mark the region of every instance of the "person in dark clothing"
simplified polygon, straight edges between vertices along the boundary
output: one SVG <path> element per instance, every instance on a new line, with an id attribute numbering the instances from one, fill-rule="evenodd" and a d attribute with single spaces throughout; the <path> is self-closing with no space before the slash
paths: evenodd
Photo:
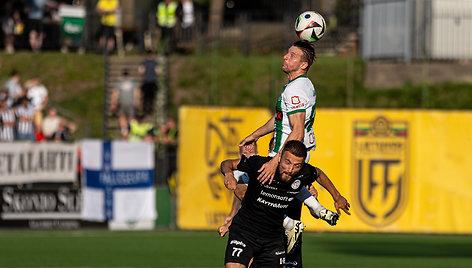
<path id="1" fill-rule="evenodd" d="M 257 179 L 260 174 L 260 169 L 264 163 L 270 161 L 271 157 L 252 156 L 247 158 L 243 155 L 240 160 L 227 160 L 221 163 L 221 171 L 225 176 L 225 186 L 231 190 L 235 190 L 237 182 L 232 171 L 236 169 L 248 173 L 249 179 L 249 184 L 240 209 L 233 220 L 230 229 L 225 258 L 226 268 L 248 266 L 253 257 L 255 267 L 284 267 L 286 253 L 284 239 L 284 217 L 291 201 L 300 193 L 301 189 L 315 181 L 315 180 L 328 190 L 335 202 L 336 209 L 340 214 L 340 209 L 349 214 L 350 205 L 347 201 L 338 191 L 323 171 L 304 162 L 307 155 L 306 146 L 299 141 L 291 140 L 286 143 L 281 153 L 281 157 L 273 181 L 269 184 L 262 183 Z"/>
<path id="2" fill-rule="evenodd" d="M 156 95 L 158 89 L 157 84 L 157 75 L 160 71 L 159 64 L 156 59 L 152 51 L 148 51 L 145 60 L 139 65 L 138 70 L 142 77 L 141 96 L 142 94 L 142 108 L 145 115 L 151 114 L 153 112 Z"/>

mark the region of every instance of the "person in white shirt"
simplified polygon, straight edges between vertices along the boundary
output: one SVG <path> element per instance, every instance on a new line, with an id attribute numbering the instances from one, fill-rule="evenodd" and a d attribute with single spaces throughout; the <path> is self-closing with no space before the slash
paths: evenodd
<path id="1" fill-rule="evenodd" d="M 59 126 L 60 123 L 62 119 L 57 114 L 57 109 L 53 107 L 48 110 L 48 115 L 44 118 L 42 126 L 42 132 L 45 138 L 48 140 L 52 139 L 53 134 L 58 130 Z"/>
<path id="2" fill-rule="evenodd" d="M 45 86 L 41 83 L 40 79 L 36 77 L 27 82 L 27 86 L 28 90 L 27 92 L 27 96 L 31 101 L 31 103 L 35 111 L 35 115 L 34 122 L 36 129 L 41 129 L 43 118 L 43 112 L 48 102 L 48 91 Z"/>

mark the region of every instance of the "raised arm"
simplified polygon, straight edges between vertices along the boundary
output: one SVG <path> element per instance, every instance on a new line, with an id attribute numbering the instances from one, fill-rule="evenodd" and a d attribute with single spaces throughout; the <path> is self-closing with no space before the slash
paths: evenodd
<path id="1" fill-rule="evenodd" d="M 317 168 L 316 167 L 318 176 L 317 181 L 317 182 L 325 188 L 331 195 L 334 201 L 334 204 L 338 214 L 341 214 L 339 209 L 342 209 L 346 214 L 351 215 L 349 211 L 350 207 L 350 205 L 346 199 L 346 198 L 341 195 L 332 182 L 328 177 L 321 169 Z"/>
<path id="2" fill-rule="evenodd" d="M 262 126 L 248 136 L 240 142 L 239 146 L 241 147 L 250 143 L 255 142 L 261 137 L 266 135 L 274 131 L 275 125 L 275 115 L 270 119 Z"/>

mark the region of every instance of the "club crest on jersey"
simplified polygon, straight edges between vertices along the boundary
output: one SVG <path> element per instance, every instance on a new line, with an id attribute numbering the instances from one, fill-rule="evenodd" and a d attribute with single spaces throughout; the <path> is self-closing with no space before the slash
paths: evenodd
<path id="1" fill-rule="evenodd" d="M 369 225 L 377 227 L 387 226 L 394 222 L 402 215 L 407 203 L 409 188 L 409 178 L 408 165 L 409 161 L 408 122 L 401 120 L 390 120 L 382 116 L 368 120 L 358 120 L 354 121 L 352 152 L 353 173 L 354 179 L 352 186 L 352 191 L 353 201 L 359 209 L 357 213 L 360 219 Z"/>
<path id="2" fill-rule="evenodd" d="M 297 105 L 300 104 L 300 100 L 298 96 L 292 96 L 291 99 L 291 101 L 293 105 Z"/>
<path id="3" fill-rule="evenodd" d="M 301 183 L 301 181 L 297 179 L 297 180 L 294 181 L 291 185 L 292 189 L 296 189 L 299 188 L 299 187 Z"/>

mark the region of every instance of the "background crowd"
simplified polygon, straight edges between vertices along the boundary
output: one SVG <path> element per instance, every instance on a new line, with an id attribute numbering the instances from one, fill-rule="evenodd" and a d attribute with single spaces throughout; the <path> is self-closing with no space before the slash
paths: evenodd
<path id="1" fill-rule="evenodd" d="M 117 49 L 122 52 L 129 37 L 127 33 L 129 26 L 123 25 L 124 17 L 132 14 L 124 13 L 119 0 L 99 0 L 95 1 L 73 0 L 5 0 L 0 3 L 0 14 L 2 22 L 2 38 L 5 52 L 11 54 L 18 49 L 28 49 L 35 52 L 39 52 L 44 49 L 56 49 L 60 48 L 62 52 L 67 52 L 70 47 L 76 47 L 81 54 L 85 49 L 87 45 L 89 49 L 99 48 L 102 52 L 105 48 L 111 51 Z M 191 44 L 194 34 L 196 22 L 198 5 L 191 0 L 161 0 L 156 2 L 154 9 L 155 14 L 152 19 L 153 27 L 142 25 L 140 31 L 146 33 L 140 41 L 132 40 L 136 43 L 147 44 L 141 46 L 149 49 L 154 45 L 150 43 L 152 28 L 158 27 L 159 35 L 154 38 L 159 39 L 160 47 L 168 52 L 177 49 L 185 52 L 192 50 Z M 91 36 L 94 40 L 94 46 L 88 40 L 86 45 L 84 39 L 90 39 Z M 68 16 L 80 21 L 68 20 Z M 142 19 L 140 23 L 146 23 L 147 18 Z M 93 2 L 94 6 L 90 6 Z"/>
<path id="2" fill-rule="evenodd" d="M 76 130 L 76 125 L 59 116 L 56 108 L 48 105 L 48 90 L 41 82 L 40 77 L 36 77 L 26 80 L 22 85 L 20 73 L 14 69 L 0 92 L 0 142 L 25 141 L 37 142 L 46 141 L 70 141 L 70 134 Z"/>

